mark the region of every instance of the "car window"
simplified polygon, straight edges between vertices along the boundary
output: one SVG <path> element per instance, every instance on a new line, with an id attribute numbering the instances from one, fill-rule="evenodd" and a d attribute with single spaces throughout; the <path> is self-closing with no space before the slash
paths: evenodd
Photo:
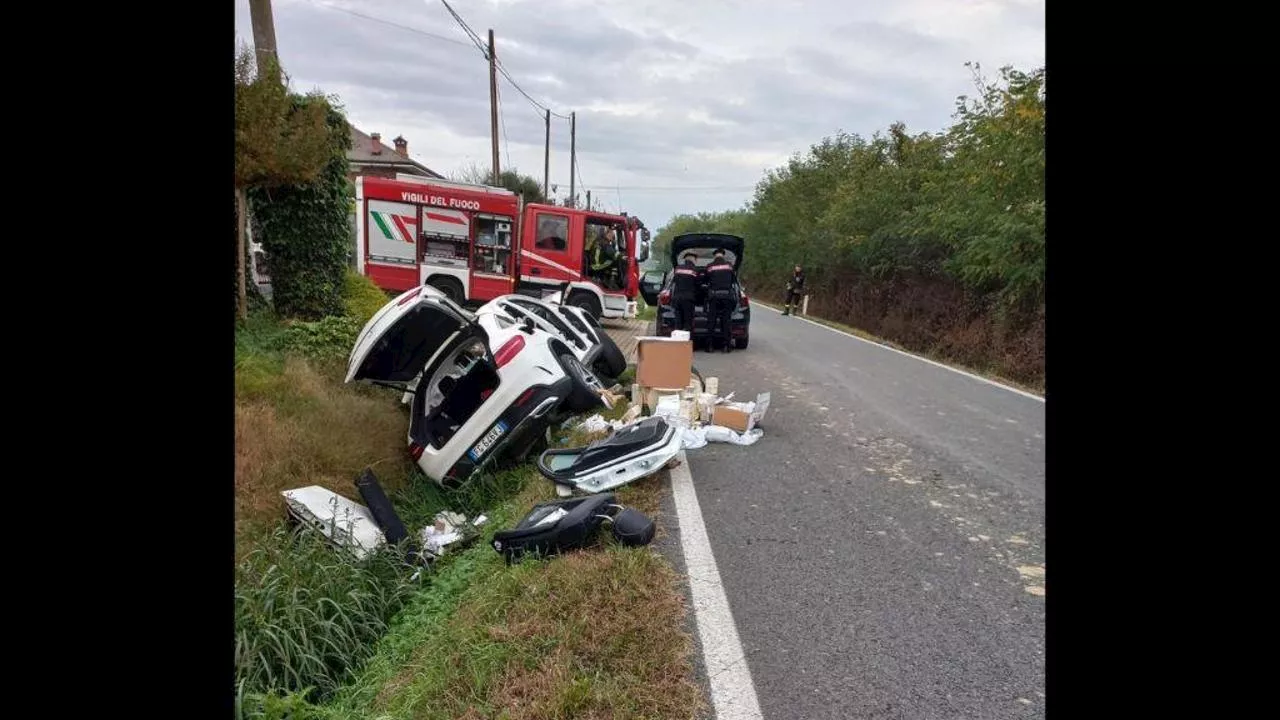
<path id="1" fill-rule="evenodd" d="M 553 326 L 568 338 L 576 341 L 575 335 L 562 319 L 550 312 L 543 306 L 531 302 L 527 303 L 519 300 L 513 300 L 512 303 L 518 305 L 523 309 L 536 315 Z"/>
<path id="2" fill-rule="evenodd" d="M 567 239 L 569 235 L 569 220 L 567 216 L 544 213 L 537 214 L 535 246 L 544 250 L 556 252 L 566 252 L 568 246 Z"/>

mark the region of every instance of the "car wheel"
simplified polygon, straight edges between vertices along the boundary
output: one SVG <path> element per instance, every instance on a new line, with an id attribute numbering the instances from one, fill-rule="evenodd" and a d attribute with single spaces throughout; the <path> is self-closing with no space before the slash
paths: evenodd
<path id="1" fill-rule="evenodd" d="M 462 304 L 465 298 L 465 293 L 461 285 L 456 279 L 449 277 L 433 277 L 428 280 L 427 284 L 439 290 L 446 295 L 448 299 L 456 304 Z"/>
<path id="2" fill-rule="evenodd" d="M 571 295 L 567 304 L 571 306 L 579 308 L 585 311 L 592 317 L 599 320 L 602 314 L 602 309 L 598 300 L 591 294 L 583 291 L 579 291 Z"/>
<path id="3" fill-rule="evenodd" d="M 565 404 L 568 409 L 573 412 L 583 412 L 601 406 L 602 402 L 600 392 L 603 388 L 601 381 L 572 354 L 566 353 L 559 356 L 559 361 L 572 383 L 572 388 Z"/>
<path id="4" fill-rule="evenodd" d="M 627 360 L 612 338 L 602 332 L 598 334 L 601 340 L 601 353 L 595 364 L 596 374 L 612 379 L 616 379 L 627 369 Z"/>
<path id="5" fill-rule="evenodd" d="M 746 349 L 748 346 L 749 339 L 748 335 L 743 337 L 735 338 L 734 341 L 736 349 Z"/>

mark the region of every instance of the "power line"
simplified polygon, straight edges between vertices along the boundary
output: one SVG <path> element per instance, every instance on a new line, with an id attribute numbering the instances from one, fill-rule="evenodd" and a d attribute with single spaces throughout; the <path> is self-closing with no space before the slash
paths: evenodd
<path id="1" fill-rule="evenodd" d="M 573 160 L 577 173 L 577 180 L 584 191 L 588 189 L 581 171 L 576 153 Z"/>
<path id="2" fill-rule="evenodd" d="M 469 37 L 484 57 L 488 60 L 488 52 L 485 44 L 474 31 L 470 28 L 456 11 L 450 6 L 446 0 L 440 0 L 446 9 Z"/>
<path id="3" fill-rule="evenodd" d="M 463 46 L 467 46 L 469 44 L 457 39 L 429 32 L 416 28 L 385 20 L 348 9 L 311 0 L 312 4 L 326 9 L 344 13 L 350 15 L 370 21 L 401 29 L 406 31 Z"/>
<path id="4" fill-rule="evenodd" d="M 620 195 L 621 190 L 640 192 L 652 191 L 657 192 L 738 192 L 755 190 L 755 186 L 635 186 L 603 184 L 599 186 L 593 186 L 592 190 L 604 190 L 613 189 Z M 552 184 L 560 184 L 567 185 L 567 183 L 553 181 Z M 580 180 L 581 173 L 579 169 L 578 174 Z"/>
<path id="5" fill-rule="evenodd" d="M 503 112 L 503 105 L 500 90 L 500 85 L 496 85 L 495 89 L 498 107 L 498 114 L 500 119 L 504 145 L 506 153 L 506 168 L 511 169 L 511 164 L 509 148 L 509 142 L 505 125 L 505 116 Z"/>
<path id="6" fill-rule="evenodd" d="M 540 103 L 532 97 L 518 85 L 508 72 L 500 59 L 497 62 L 498 69 L 511 84 L 518 91 L 531 103 L 540 110 L 549 111 L 554 116 L 566 120 L 570 120 L 569 116 L 558 113 L 552 110 Z"/>
<path id="7" fill-rule="evenodd" d="M 553 115 L 568 120 L 568 116 L 555 112 L 536 100 L 517 83 L 506 68 L 500 58 L 495 58 L 495 64 L 498 70 L 514 88 L 539 110 L 548 111 Z M 446 9 L 469 37 L 487 60 L 488 56 L 487 48 L 476 33 L 470 28 L 462 18 L 449 4 L 446 0 L 440 0 Z"/>

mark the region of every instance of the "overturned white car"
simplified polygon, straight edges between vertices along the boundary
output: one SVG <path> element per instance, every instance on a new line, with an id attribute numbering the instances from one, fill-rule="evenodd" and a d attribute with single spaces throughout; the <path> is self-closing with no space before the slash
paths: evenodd
<path id="1" fill-rule="evenodd" d="M 446 487 L 457 487 L 491 462 L 509 452 L 523 453 L 543 435 L 557 408 L 578 412 L 600 404 L 601 383 L 560 334 L 548 331 L 530 318 L 518 319 L 496 307 L 472 314 L 431 286 L 423 286 L 407 291 L 388 303 L 363 327 L 349 358 L 346 382 L 363 381 L 411 392 L 408 451 L 426 475 Z"/>

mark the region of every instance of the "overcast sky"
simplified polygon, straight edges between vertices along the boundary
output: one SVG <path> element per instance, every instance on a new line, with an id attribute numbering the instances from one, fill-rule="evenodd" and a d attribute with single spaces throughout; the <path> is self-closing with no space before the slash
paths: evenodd
<path id="1" fill-rule="evenodd" d="M 578 188 L 593 191 L 593 204 L 638 215 L 655 231 L 675 214 L 742 207 L 765 170 L 839 130 L 867 136 L 901 119 L 912 132 L 947 127 L 957 96 L 973 90 L 966 61 L 978 61 L 989 75 L 1008 63 L 1026 71 L 1044 63 L 1044 0 L 449 0 L 452 7 L 481 38 L 494 29 L 499 60 L 524 91 L 557 114 L 577 113 Z M 439 0 L 273 0 L 279 55 L 296 91 L 318 89 L 338 96 L 351 122 L 367 133 L 380 132 L 385 141 L 403 134 L 414 159 L 448 176 L 472 162 L 488 166 L 491 157 L 488 64 Z M 500 148 L 502 165 L 543 179 L 543 114 L 500 76 L 501 109 L 505 131 Z M 569 186 L 569 122 L 553 116 L 550 179 L 562 197 Z M 236 0 L 237 42 L 253 43 L 248 0 Z"/>

